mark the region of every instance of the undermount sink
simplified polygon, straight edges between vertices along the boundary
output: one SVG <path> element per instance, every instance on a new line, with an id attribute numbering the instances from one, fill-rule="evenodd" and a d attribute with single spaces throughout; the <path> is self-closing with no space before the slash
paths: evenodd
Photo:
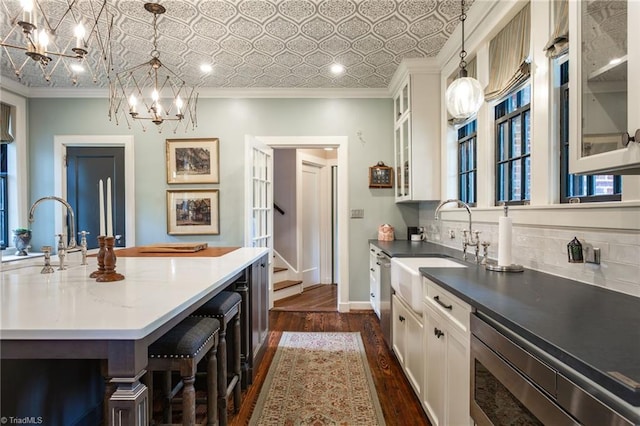
<path id="1" fill-rule="evenodd" d="M 418 268 L 465 268 L 467 266 L 455 260 L 439 257 L 415 258 L 417 257 L 399 258 L 395 257 L 391 259 L 391 286 L 395 291 L 417 314 L 422 315 L 422 307 L 423 289 L 421 275 Z"/>

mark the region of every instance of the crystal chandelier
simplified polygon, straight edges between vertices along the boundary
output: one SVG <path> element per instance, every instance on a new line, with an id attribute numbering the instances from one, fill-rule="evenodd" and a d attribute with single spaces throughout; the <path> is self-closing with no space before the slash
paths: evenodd
<path id="1" fill-rule="evenodd" d="M 460 0 L 462 9 L 460 18 L 461 22 L 462 40 L 461 53 L 460 51 L 459 77 L 450 84 L 446 91 L 445 96 L 447 108 L 452 117 L 459 119 L 466 119 L 476 114 L 484 101 L 484 94 L 481 84 L 474 78 L 468 77 L 466 67 L 467 63 L 465 59 L 467 54 L 464 48 L 464 23 L 466 19 L 465 6 L 464 0 Z"/>
<path id="2" fill-rule="evenodd" d="M 94 83 L 98 82 L 98 74 L 102 72 L 107 74 L 110 65 L 106 62 L 113 21 L 113 15 L 107 6 L 107 0 L 2 0 L 3 13 L 1 45 L 3 52 L 3 67 L 10 66 L 20 82 L 25 75 L 32 76 L 31 66 L 38 68 L 46 82 L 51 82 L 55 72 L 65 73 L 75 85 L 80 74 L 88 72 Z"/>
<path id="3" fill-rule="evenodd" d="M 174 134 L 181 122 L 185 123 L 185 127 L 191 125 L 192 129 L 197 126 L 196 113 L 198 94 L 194 87 L 190 87 L 179 75 L 161 62 L 157 44 L 157 16 L 166 13 L 165 7 L 157 3 L 146 3 L 143 8 L 153 14 L 153 48 L 150 60 L 126 70 L 116 73 L 110 77 L 110 106 L 109 117 L 119 123 L 122 116 L 129 127 L 133 121 L 138 121 L 145 131 L 144 121 L 150 121 L 157 126 L 160 132 L 164 122 L 175 122 Z"/>

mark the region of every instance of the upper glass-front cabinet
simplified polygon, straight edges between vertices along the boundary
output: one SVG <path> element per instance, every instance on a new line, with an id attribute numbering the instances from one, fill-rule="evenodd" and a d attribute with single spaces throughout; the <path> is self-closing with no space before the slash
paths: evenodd
<path id="1" fill-rule="evenodd" d="M 604 1 L 600 0 L 569 1 L 570 25 L 569 31 L 570 37 L 570 172 L 580 174 L 601 173 L 640 174 L 640 57 L 640 31 L 630 31 L 637 26 L 640 18 L 640 2 L 635 0 Z"/>

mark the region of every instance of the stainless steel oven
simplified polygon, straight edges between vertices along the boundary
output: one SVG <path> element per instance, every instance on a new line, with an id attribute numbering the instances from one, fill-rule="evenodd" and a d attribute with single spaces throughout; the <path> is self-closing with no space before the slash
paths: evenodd
<path id="1" fill-rule="evenodd" d="M 471 315 L 471 416 L 477 425 L 630 425 L 634 424 L 594 398 L 553 367 L 528 351 L 520 338 L 491 319 L 477 313 Z"/>

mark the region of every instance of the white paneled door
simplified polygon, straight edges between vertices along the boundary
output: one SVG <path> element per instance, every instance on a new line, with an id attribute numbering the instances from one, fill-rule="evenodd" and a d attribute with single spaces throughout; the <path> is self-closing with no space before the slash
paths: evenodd
<path id="1" fill-rule="evenodd" d="M 303 285 L 308 286 L 321 283 L 320 275 L 321 247 L 320 223 L 321 207 L 321 168 L 314 165 L 305 163 L 302 167 L 302 212 L 300 220 L 302 227 L 302 259 Z"/>
<path id="2" fill-rule="evenodd" d="M 245 230 L 244 234 L 245 246 L 250 247 L 269 247 L 271 254 L 273 249 L 273 149 L 262 142 L 254 136 L 246 135 L 245 140 Z M 269 273 L 270 307 L 272 304 L 271 269 Z M 272 253 L 269 258 L 269 268 L 271 268 Z"/>

